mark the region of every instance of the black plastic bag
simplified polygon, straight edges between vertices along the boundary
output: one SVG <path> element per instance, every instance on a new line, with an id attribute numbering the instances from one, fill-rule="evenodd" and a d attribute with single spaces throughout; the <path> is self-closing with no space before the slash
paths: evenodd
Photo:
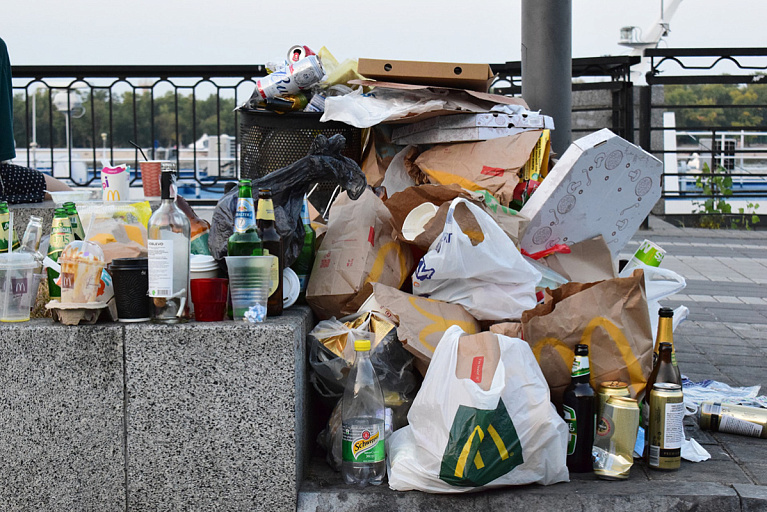
<path id="1" fill-rule="evenodd" d="M 253 192 L 256 197 L 259 188 L 271 188 L 275 211 L 276 229 L 283 238 L 284 246 L 285 267 L 290 266 L 296 259 L 302 248 L 304 236 L 304 230 L 300 215 L 304 196 L 315 182 L 334 181 L 347 191 L 348 196 L 355 200 L 361 195 L 367 185 L 365 176 L 357 163 L 341 154 L 346 144 L 345 138 L 339 133 L 328 138 L 320 133 L 313 141 L 308 155 L 285 167 L 252 181 Z M 213 214 L 209 240 L 209 247 L 213 256 L 218 260 L 222 260 L 227 254 L 227 242 L 233 231 L 238 189 L 235 187 L 223 196 L 218 202 Z"/>

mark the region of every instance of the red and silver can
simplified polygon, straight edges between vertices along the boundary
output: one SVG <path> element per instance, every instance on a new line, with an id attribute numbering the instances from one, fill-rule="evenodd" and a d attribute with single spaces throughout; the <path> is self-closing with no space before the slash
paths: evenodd
<path id="1" fill-rule="evenodd" d="M 325 74 L 320 61 L 317 56 L 312 55 L 298 61 L 282 71 L 275 72 L 257 81 L 256 86 L 259 95 L 264 99 L 295 94 L 310 87 L 321 80 Z"/>
<path id="2" fill-rule="evenodd" d="M 317 54 L 307 46 L 301 45 L 295 45 L 289 49 L 287 56 L 287 60 L 291 63 L 295 63 L 304 58 L 310 56 Z"/>

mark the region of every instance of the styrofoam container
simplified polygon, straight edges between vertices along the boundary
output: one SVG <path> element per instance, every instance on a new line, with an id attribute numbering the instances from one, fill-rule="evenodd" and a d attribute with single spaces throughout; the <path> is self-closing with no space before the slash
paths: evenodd
<path id="1" fill-rule="evenodd" d="M 436 214 L 439 208 L 431 202 L 425 202 L 410 211 L 403 223 L 402 233 L 405 238 L 410 241 L 414 240 L 417 236 L 423 232 L 425 226 Z"/>

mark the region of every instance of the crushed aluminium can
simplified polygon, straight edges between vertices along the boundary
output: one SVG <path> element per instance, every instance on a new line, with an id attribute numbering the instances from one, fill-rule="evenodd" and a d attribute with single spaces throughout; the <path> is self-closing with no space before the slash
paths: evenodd
<path id="1" fill-rule="evenodd" d="M 311 55 L 292 64 L 285 70 L 275 72 L 261 79 L 256 82 L 256 90 L 263 101 L 269 98 L 292 95 L 309 88 L 314 84 L 322 80 L 324 73 L 321 63 L 317 56 Z"/>
<path id="2" fill-rule="evenodd" d="M 627 397 L 617 396 L 610 396 L 606 402 L 598 426 L 592 451 L 594 472 L 600 478 L 608 480 L 623 480 L 629 478 L 629 472 L 633 464 L 633 452 L 636 440 L 639 423 L 639 408 L 636 400 Z"/>

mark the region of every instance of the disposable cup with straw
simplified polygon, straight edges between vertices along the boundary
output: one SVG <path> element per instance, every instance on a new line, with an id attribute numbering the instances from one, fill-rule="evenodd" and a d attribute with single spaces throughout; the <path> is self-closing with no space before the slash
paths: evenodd
<path id="1" fill-rule="evenodd" d="M 2 286 L 0 293 L 0 300 L 2 304 L 0 308 L 0 322 L 20 322 L 29 320 L 31 303 L 36 291 L 32 289 L 34 272 L 37 265 L 33 254 L 22 252 L 13 252 L 12 242 L 8 248 L 8 252 L 0 255 L 0 282 Z M 9 224 L 8 239 L 13 241 L 13 231 L 14 215 L 11 210 L 9 217 Z"/>
<path id="2" fill-rule="evenodd" d="M 141 154 L 145 161 L 140 162 L 140 168 L 144 197 L 159 197 L 161 194 L 160 181 L 162 160 L 149 160 L 146 156 L 141 147 L 133 141 L 129 141 Z"/>

